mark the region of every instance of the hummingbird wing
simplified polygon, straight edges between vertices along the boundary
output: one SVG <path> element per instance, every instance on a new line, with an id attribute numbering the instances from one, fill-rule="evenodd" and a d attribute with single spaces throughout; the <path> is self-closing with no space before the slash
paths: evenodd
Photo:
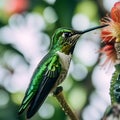
<path id="1" fill-rule="evenodd" d="M 61 65 L 59 61 L 59 57 L 57 54 L 51 57 L 49 55 L 49 57 L 47 56 L 43 59 L 33 75 L 32 79 L 33 79 L 28 89 L 24 98 L 21 106 L 19 110 L 19 113 L 21 113 L 29 106 L 27 113 L 27 118 L 29 118 L 33 116 L 37 111 L 44 101 L 48 95 L 49 93 L 55 85 L 56 82 L 60 74 L 61 70 Z"/>

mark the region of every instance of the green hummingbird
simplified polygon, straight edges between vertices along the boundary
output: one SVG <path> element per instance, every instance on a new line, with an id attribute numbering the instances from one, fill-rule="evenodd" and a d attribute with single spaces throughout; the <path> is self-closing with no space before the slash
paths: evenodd
<path id="1" fill-rule="evenodd" d="M 99 26 L 85 30 L 86 31 L 77 31 L 72 29 L 60 28 L 56 30 L 52 37 L 52 42 L 51 47 L 48 53 L 41 61 L 38 65 L 31 79 L 31 81 L 24 97 L 21 105 L 19 109 L 19 114 L 23 113 L 23 111 L 27 109 L 26 117 L 29 118 L 31 118 L 38 110 L 41 106 L 45 100 L 49 93 L 55 91 L 56 87 L 64 80 L 67 74 L 69 68 L 70 62 L 72 58 L 73 51 L 77 41 L 81 35 L 87 32 L 104 27 L 107 25 L 103 25 L 105 26 Z"/>

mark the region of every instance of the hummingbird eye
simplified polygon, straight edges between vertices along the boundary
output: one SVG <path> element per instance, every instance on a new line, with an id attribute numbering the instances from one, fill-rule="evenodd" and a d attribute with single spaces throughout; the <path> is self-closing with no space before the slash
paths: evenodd
<path id="1" fill-rule="evenodd" d="M 73 35 L 69 32 L 66 32 L 62 34 L 62 37 L 67 38 L 72 36 Z"/>

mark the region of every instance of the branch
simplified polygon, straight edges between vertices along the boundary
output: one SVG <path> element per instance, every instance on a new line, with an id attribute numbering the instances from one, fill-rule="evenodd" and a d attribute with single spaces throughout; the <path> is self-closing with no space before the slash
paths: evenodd
<path id="1" fill-rule="evenodd" d="M 60 104 L 62 108 L 66 115 L 68 115 L 71 120 L 79 120 L 77 116 L 75 114 L 71 109 L 69 105 L 67 103 L 67 101 L 66 101 L 62 91 L 63 91 L 63 89 L 60 85 L 59 88 L 58 86 L 53 94 L 56 98 Z"/>

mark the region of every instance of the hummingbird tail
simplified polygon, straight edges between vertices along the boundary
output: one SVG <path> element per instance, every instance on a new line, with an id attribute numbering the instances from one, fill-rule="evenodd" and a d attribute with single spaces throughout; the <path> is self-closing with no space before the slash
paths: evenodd
<path id="1" fill-rule="evenodd" d="M 50 78 L 45 77 L 42 84 L 39 86 L 39 89 L 37 93 L 31 103 L 27 111 L 27 117 L 28 119 L 32 117 L 38 110 L 41 106 L 50 92 L 54 86 L 56 81 L 56 77 L 55 80 L 53 77 L 53 80 L 48 79 Z"/>
<path id="2" fill-rule="evenodd" d="M 27 92 L 22 102 L 22 104 L 21 104 L 20 108 L 19 108 L 18 115 L 22 114 L 29 105 L 32 100 L 33 97 L 34 97 L 35 93 L 33 93 L 33 91 L 30 92 Z M 35 92 L 35 91 L 34 92 Z"/>

